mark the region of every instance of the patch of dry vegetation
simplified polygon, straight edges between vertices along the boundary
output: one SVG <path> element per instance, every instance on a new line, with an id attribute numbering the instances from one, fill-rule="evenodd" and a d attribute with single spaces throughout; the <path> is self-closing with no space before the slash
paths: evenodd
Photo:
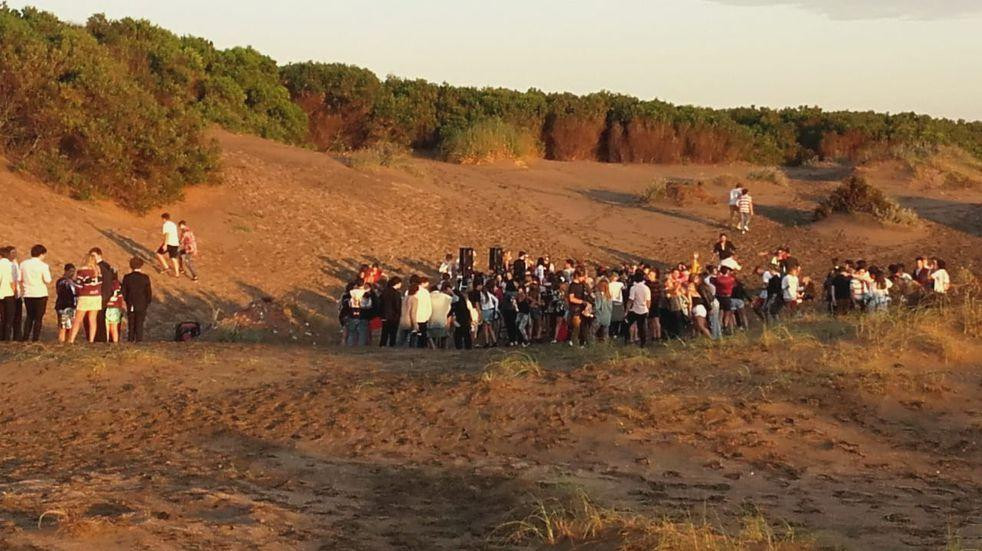
<path id="1" fill-rule="evenodd" d="M 887 196 L 880 190 L 874 187 L 863 177 L 857 175 L 849 178 L 831 193 L 829 197 L 822 201 L 815 211 L 815 218 L 820 220 L 837 213 L 854 214 L 870 214 L 879 221 L 894 224 L 912 226 L 920 222 L 915 212 L 910 209 L 902 207 L 895 201 Z"/>
<path id="2" fill-rule="evenodd" d="M 747 176 L 748 179 L 752 181 L 763 181 L 770 182 L 781 187 L 789 187 L 790 181 L 786 174 L 780 168 L 774 167 L 768 167 L 762 169 L 750 172 Z"/>
<path id="3" fill-rule="evenodd" d="M 638 201 L 643 205 L 653 205 L 659 203 L 668 202 L 680 206 L 695 204 L 715 204 L 716 200 L 712 194 L 707 191 L 703 181 L 691 181 L 675 179 L 659 179 L 646 187 L 639 196 Z"/>
<path id="4" fill-rule="evenodd" d="M 530 354 L 522 352 L 515 352 L 490 362 L 485 367 L 481 377 L 484 382 L 490 382 L 498 380 L 507 380 L 529 376 L 537 376 L 542 374 L 542 368 L 536 358 Z"/>
<path id="5" fill-rule="evenodd" d="M 512 544 L 579 545 L 595 542 L 612 544 L 621 550 L 703 550 L 726 551 L 751 550 L 806 550 L 814 547 L 810 541 L 801 539 L 788 524 L 777 530 L 760 514 L 747 515 L 744 519 L 742 529 L 735 533 L 731 533 L 706 521 L 678 521 L 659 519 L 603 507 L 592 502 L 587 495 L 582 492 L 574 496 L 536 500 L 532 509 L 523 519 L 503 524 L 496 529 L 491 538 Z"/>

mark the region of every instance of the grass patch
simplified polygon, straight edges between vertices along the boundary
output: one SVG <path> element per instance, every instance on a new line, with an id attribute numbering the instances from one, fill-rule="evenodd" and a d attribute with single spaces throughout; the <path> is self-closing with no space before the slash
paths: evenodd
<path id="1" fill-rule="evenodd" d="M 750 172 L 747 176 L 748 179 L 752 181 L 763 181 L 770 182 L 781 187 L 790 187 L 790 180 L 784 172 L 778 168 L 774 167 L 768 167 L 756 171 Z"/>
<path id="2" fill-rule="evenodd" d="M 497 118 L 491 118 L 448 133 L 440 146 L 440 154 L 446 161 L 462 164 L 483 164 L 511 158 L 516 160 L 541 156 L 541 146 L 531 132 Z"/>
<path id="3" fill-rule="evenodd" d="M 352 169 L 368 171 L 386 168 L 394 168 L 407 169 L 411 168 L 410 156 L 406 149 L 395 144 L 387 142 L 382 142 L 369 147 L 349 152 L 342 157 L 343 162 Z"/>
<path id="4" fill-rule="evenodd" d="M 524 352 L 514 352 L 488 363 L 482 374 L 481 379 L 486 382 L 491 382 L 497 380 L 506 380 L 531 376 L 538 376 L 542 374 L 542 368 L 536 358 L 529 354 Z"/>
<path id="5" fill-rule="evenodd" d="M 822 201 L 815 211 L 815 220 L 824 219 L 836 213 L 856 214 L 855 213 L 869 214 L 881 222 L 910 226 L 918 224 L 919 219 L 915 212 L 901 206 L 878 189 L 869 184 L 863 176 L 852 176 L 832 192 L 829 197 Z"/>
<path id="6" fill-rule="evenodd" d="M 798 550 L 814 548 L 812 542 L 800 539 L 791 527 L 786 525 L 778 531 L 758 513 L 745 517 L 742 528 L 737 532 L 732 534 L 707 522 L 685 521 L 658 519 L 598 506 L 581 492 L 575 496 L 535 500 L 531 510 L 523 519 L 502 524 L 492 534 L 492 539 L 509 544 L 533 544 L 557 545 L 566 543 L 574 545 L 591 543 L 609 544 L 623 550 L 651 550 L 655 549 L 676 550 Z"/>

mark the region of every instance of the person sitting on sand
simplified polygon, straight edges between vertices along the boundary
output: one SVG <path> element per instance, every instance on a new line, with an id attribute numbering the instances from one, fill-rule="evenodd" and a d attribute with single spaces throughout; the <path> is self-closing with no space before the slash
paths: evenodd
<path id="1" fill-rule="evenodd" d="M 947 294 L 951 286 L 950 277 L 946 269 L 946 265 L 943 259 L 934 258 L 931 263 L 931 270 L 930 279 L 932 282 L 933 291 L 937 294 L 943 296 Z"/>
<path id="2" fill-rule="evenodd" d="M 162 239 L 160 246 L 156 249 L 156 255 L 161 265 L 163 272 L 169 272 L 172 268 L 174 277 L 179 277 L 180 273 L 179 257 L 180 249 L 180 240 L 179 231 L 177 225 L 172 221 L 169 213 L 164 213 L 160 216 L 163 222 L 161 231 Z"/>

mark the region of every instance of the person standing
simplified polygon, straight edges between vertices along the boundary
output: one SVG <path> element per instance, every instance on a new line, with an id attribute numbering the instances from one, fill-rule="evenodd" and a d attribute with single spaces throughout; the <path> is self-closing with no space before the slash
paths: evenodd
<path id="1" fill-rule="evenodd" d="M 156 252 L 156 255 L 164 272 L 167 272 L 173 269 L 173 277 L 179 277 L 180 273 L 179 259 L 180 245 L 180 240 L 178 227 L 170 218 L 170 213 L 164 213 L 160 216 L 163 222 L 162 227 L 162 241 Z"/>
<path id="2" fill-rule="evenodd" d="M 455 291 L 455 299 L 451 307 L 452 325 L 454 329 L 453 334 L 455 348 L 459 350 L 463 349 L 470 350 L 473 346 L 472 332 L 474 307 L 466 293 L 459 291 Z"/>
<path id="3" fill-rule="evenodd" d="M 102 309 L 98 313 L 95 340 L 97 342 L 107 342 L 106 325 L 106 309 L 113 293 L 114 281 L 118 277 L 115 269 L 104 259 L 102 250 L 98 247 L 93 247 L 90 251 L 90 256 L 94 256 L 100 273 L 102 305 Z"/>
<path id="4" fill-rule="evenodd" d="M 17 285 L 14 268 L 8 257 L 12 247 L 8 246 L 0 249 L 0 341 L 10 341 L 12 338 L 14 319 L 14 314 L 17 297 Z"/>
<path id="5" fill-rule="evenodd" d="M 453 297 L 452 285 L 449 281 L 445 281 L 436 289 L 430 293 L 431 305 L 431 314 L 427 326 L 428 337 L 435 348 L 446 349 L 449 337 L 449 333 L 448 329 Z"/>
<path id="6" fill-rule="evenodd" d="M 67 341 L 75 319 L 77 302 L 76 267 L 71 263 L 64 265 L 64 271 L 63 276 L 55 283 L 56 295 L 55 309 L 58 319 L 58 340 L 63 343 Z"/>
<path id="7" fill-rule="evenodd" d="M 79 295 L 75 318 L 72 323 L 72 327 L 69 337 L 69 343 L 74 343 L 84 323 L 89 343 L 95 342 L 96 340 L 100 314 L 103 310 L 102 287 L 103 289 L 102 273 L 98 264 L 97 253 L 93 251 L 88 254 L 85 265 L 77 270 L 78 295 Z"/>
<path id="8" fill-rule="evenodd" d="M 730 217 L 728 223 L 732 226 L 737 222 L 737 229 L 739 229 L 739 221 L 740 217 L 739 212 L 739 201 L 743 193 L 743 188 L 739 185 L 737 185 L 729 191 L 729 196 L 728 200 Z"/>
<path id="9" fill-rule="evenodd" d="M 382 325 L 380 341 L 380 347 L 396 347 L 402 308 L 402 297 L 400 291 L 402 284 L 401 278 L 397 277 L 393 277 L 386 282 L 386 286 L 380 294 L 380 312 L 382 319 Z"/>
<path id="10" fill-rule="evenodd" d="M 120 339 L 120 327 L 125 309 L 125 302 L 123 298 L 121 284 L 118 278 L 117 274 L 113 273 L 113 293 L 106 305 L 106 324 L 107 342 L 119 344 Z"/>
<path id="11" fill-rule="evenodd" d="M 429 282 L 428 278 L 424 276 L 419 278 L 419 283 L 409 290 L 412 299 L 410 309 L 410 318 L 412 322 L 416 348 L 426 348 L 428 345 L 428 323 L 432 313 L 432 307 L 430 295 L 428 288 Z"/>
<path id="12" fill-rule="evenodd" d="M 606 279 L 600 279 L 597 285 L 594 293 L 593 300 L 596 323 L 596 335 L 599 342 L 604 342 L 610 331 L 614 306 L 614 297 L 610 288 L 610 282 Z"/>
<path id="13" fill-rule="evenodd" d="M 43 317 L 47 306 L 48 296 L 48 286 L 53 282 L 49 266 L 43 261 L 48 250 L 42 245 L 36 245 L 31 248 L 31 258 L 22 262 L 20 266 L 20 282 L 26 310 L 26 317 L 21 335 L 21 340 L 26 341 L 30 338 L 34 343 L 40 339 Z"/>
<path id="14" fill-rule="evenodd" d="M 751 219 L 754 214 L 754 206 L 752 197 L 751 197 L 747 188 L 743 188 L 742 193 L 738 201 L 738 208 L 740 216 L 740 220 L 738 228 L 744 234 L 749 231 L 749 224 Z"/>
<path id="15" fill-rule="evenodd" d="M 144 338 L 144 328 L 147 312 L 153 300 L 151 280 L 149 276 L 142 272 L 144 261 L 138 257 L 132 257 L 129 263 L 132 272 L 124 276 L 121 286 L 123 299 L 126 306 L 128 325 L 128 342 L 142 342 Z"/>
<path id="16" fill-rule="evenodd" d="M 186 221 L 182 220 L 178 225 L 180 236 L 180 242 L 179 254 L 181 267 L 184 273 L 191 277 L 192 281 L 198 281 L 198 277 L 194 268 L 193 262 L 198 253 L 198 249 L 195 235 Z"/>
<path id="17" fill-rule="evenodd" d="M 633 275 L 633 284 L 630 289 L 627 304 L 627 327 L 624 331 L 624 337 L 625 345 L 630 342 L 631 327 L 636 325 L 639 343 L 642 348 L 646 345 L 647 339 L 647 335 L 646 320 L 648 319 L 652 301 L 651 291 L 645 281 L 645 275 L 639 271 Z"/>
<path id="18" fill-rule="evenodd" d="M 573 275 L 573 281 L 569 287 L 568 294 L 570 327 L 570 346 L 574 344 L 574 339 L 578 339 L 581 347 L 585 347 L 588 343 L 590 328 L 592 321 L 592 307 L 587 285 L 585 272 L 583 268 L 576 268 Z"/>

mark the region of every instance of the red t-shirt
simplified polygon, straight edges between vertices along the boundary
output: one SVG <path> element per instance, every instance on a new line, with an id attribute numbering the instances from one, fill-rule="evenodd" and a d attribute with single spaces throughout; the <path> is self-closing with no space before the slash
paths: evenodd
<path id="1" fill-rule="evenodd" d="M 716 289 L 716 293 L 717 297 L 722 297 L 726 298 L 731 297 L 736 283 L 736 278 L 731 275 L 725 275 L 721 274 L 716 276 L 714 282 Z"/>

